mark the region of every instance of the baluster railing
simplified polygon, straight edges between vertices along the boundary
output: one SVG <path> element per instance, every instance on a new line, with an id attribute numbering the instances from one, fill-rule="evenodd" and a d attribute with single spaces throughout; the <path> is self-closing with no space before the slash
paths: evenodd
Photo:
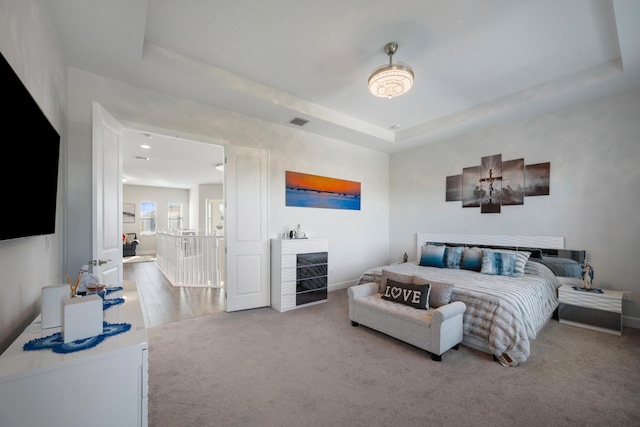
<path id="1" fill-rule="evenodd" d="M 223 236 L 205 235 L 197 235 L 191 232 L 187 233 L 175 233 L 157 232 L 157 255 L 156 262 L 160 269 L 172 284 L 182 286 L 201 286 L 222 287 L 224 278 L 224 240 Z"/>

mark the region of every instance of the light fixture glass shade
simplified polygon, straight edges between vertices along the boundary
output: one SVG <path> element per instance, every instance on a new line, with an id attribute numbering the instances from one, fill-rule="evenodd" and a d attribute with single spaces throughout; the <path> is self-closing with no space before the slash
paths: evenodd
<path id="1" fill-rule="evenodd" d="M 389 64 L 380 67 L 373 72 L 369 78 L 368 82 L 369 90 L 374 96 L 390 98 L 401 95 L 409 91 L 413 85 L 414 77 L 413 70 L 407 66 L 398 64 L 392 65 L 392 57 L 396 52 L 398 48 L 398 43 L 394 42 L 389 42 L 384 47 L 385 52 L 389 57 Z"/>
<path id="2" fill-rule="evenodd" d="M 368 83 L 370 92 L 376 96 L 390 98 L 401 95 L 409 91 L 413 85 L 414 77 L 413 71 L 408 67 L 400 65 L 386 65 L 377 69 L 370 77 Z"/>

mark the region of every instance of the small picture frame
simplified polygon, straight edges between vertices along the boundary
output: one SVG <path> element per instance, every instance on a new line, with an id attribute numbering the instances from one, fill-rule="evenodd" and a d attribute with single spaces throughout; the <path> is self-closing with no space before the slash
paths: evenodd
<path id="1" fill-rule="evenodd" d="M 135 221 L 135 204 L 131 203 L 123 203 L 123 223 L 134 223 Z"/>

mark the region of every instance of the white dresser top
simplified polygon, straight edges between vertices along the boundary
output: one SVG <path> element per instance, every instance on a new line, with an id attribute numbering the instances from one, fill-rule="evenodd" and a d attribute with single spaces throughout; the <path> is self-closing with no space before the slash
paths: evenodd
<path id="1" fill-rule="evenodd" d="M 108 337 L 96 346 L 92 348 L 66 354 L 55 353 L 49 349 L 27 351 L 23 351 L 24 344 L 34 339 L 48 336 L 61 331 L 61 327 L 45 329 L 41 329 L 41 316 L 36 318 L 0 357 L 0 383 L 21 375 L 27 374 L 27 371 L 33 371 L 34 374 L 60 368 L 60 364 L 70 365 L 76 363 L 84 363 L 89 359 L 99 359 L 109 352 L 134 347 L 148 348 L 148 338 L 142 312 L 141 304 L 135 282 L 131 281 L 125 281 L 122 286 L 123 290 L 109 294 L 108 298 L 114 298 L 121 297 L 125 299 L 124 303 L 112 306 L 104 311 L 104 320 L 109 323 L 126 323 L 131 324 L 131 329 L 126 332 Z"/>

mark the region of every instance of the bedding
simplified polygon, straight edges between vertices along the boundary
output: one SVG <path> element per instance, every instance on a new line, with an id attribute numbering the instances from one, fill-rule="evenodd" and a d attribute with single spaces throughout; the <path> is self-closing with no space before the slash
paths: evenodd
<path id="1" fill-rule="evenodd" d="M 420 265 L 420 260 L 416 261 L 373 268 L 364 272 L 358 283 L 376 282 L 380 287 L 383 268 L 392 273 L 436 282 L 452 284 L 451 301 L 462 301 L 466 306 L 463 322 L 463 332 L 466 338 L 486 342 L 489 351 L 503 364 L 515 366 L 527 360 L 530 354 L 530 342 L 551 317 L 558 305 L 557 290 L 561 284 L 555 274 L 545 264 L 527 261 L 524 267 L 524 274 L 513 276 L 494 274 L 485 274 L 479 271 L 460 268 L 444 268 Z M 463 256 L 461 265 L 465 265 Z"/>

